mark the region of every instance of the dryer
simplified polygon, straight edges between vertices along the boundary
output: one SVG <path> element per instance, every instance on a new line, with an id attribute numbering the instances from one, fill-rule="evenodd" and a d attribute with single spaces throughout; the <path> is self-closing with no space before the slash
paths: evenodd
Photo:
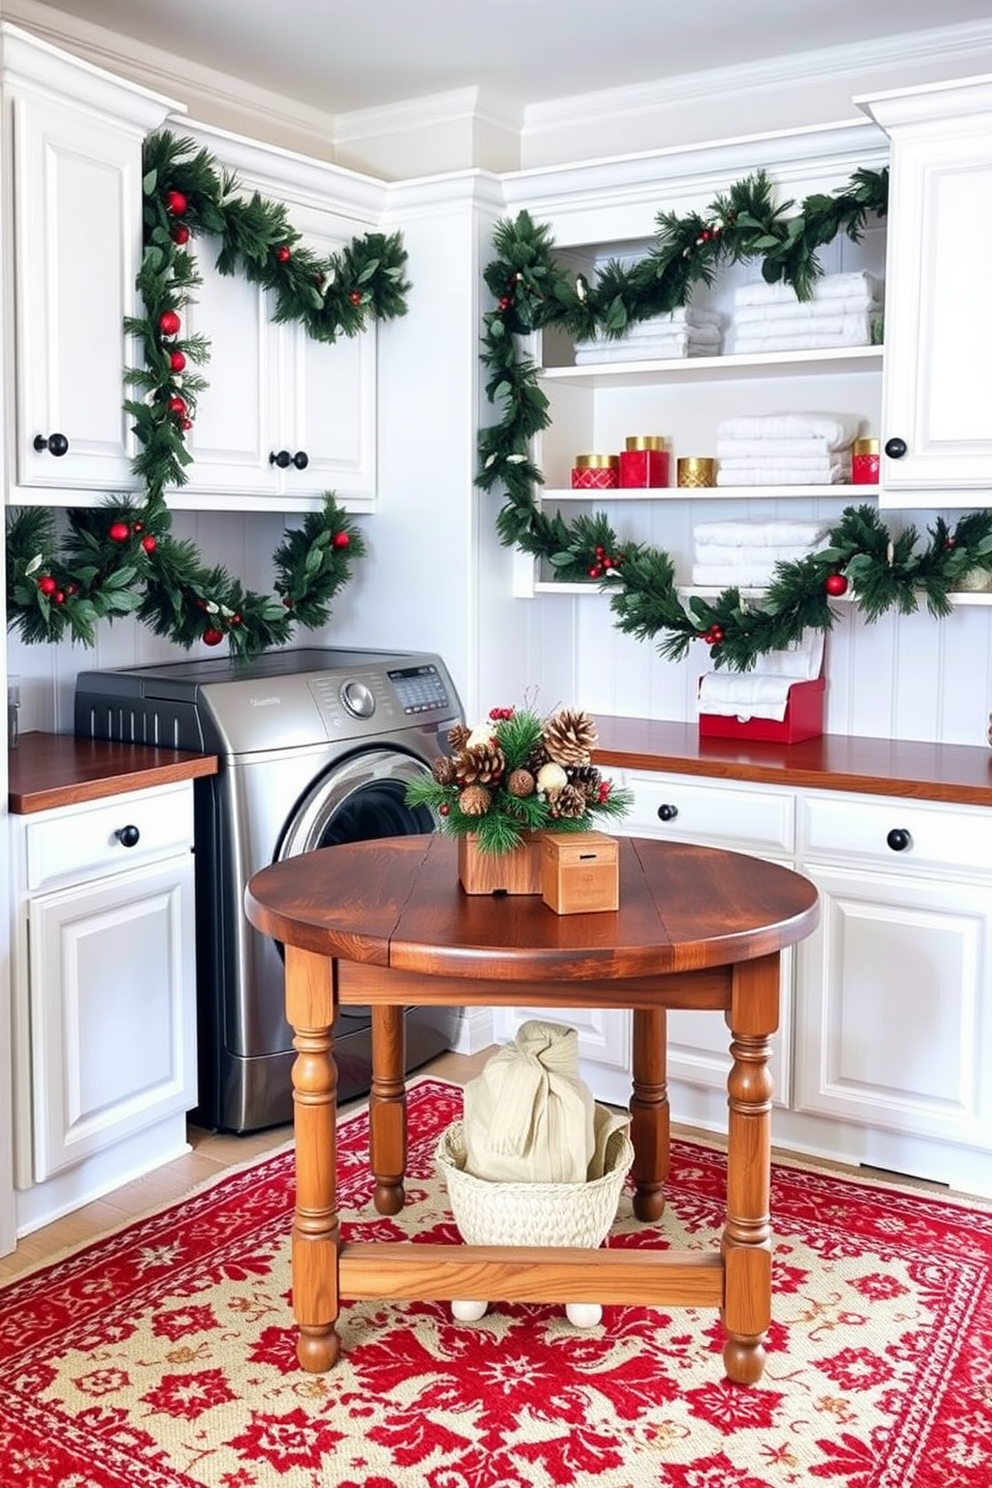
<path id="1" fill-rule="evenodd" d="M 255 871 L 285 857 L 342 842 L 433 830 L 436 824 L 425 807 L 413 812 L 404 802 L 407 783 L 424 773 L 446 748 L 448 731 L 462 716 L 460 700 L 441 657 L 433 654 L 310 647 L 269 652 L 252 661 L 211 658 L 78 674 L 75 691 L 75 734 L 214 753 L 220 761 L 217 775 L 195 783 L 196 916 L 199 1102 L 195 1118 L 212 1127 L 241 1133 L 292 1120 L 292 1032 L 284 1017 L 282 948 L 250 927 L 243 912 L 244 887 Z M 371 1012 L 361 1007 L 340 1011 L 334 1034 L 341 1100 L 369 1091 Z M 440 1008 L 407 1010 L 407 1068 L 413 1068 L 451 1045 L 457 1036 L 460 1011 Z"/>

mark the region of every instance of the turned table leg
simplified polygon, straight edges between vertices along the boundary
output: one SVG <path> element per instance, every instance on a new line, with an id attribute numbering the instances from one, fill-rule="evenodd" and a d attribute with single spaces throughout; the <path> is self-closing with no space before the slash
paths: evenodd
<path id="1" fill-rule="evenodd" d="M 335 1326 L 340 1307 L 338 1263 L 340 1233 L 336 1202 L 336 1115 L 337 1071 L 333 1056 L 331 1030 L 334 1014 L 332 963 L 328 958 L 287 945 L 286 950 L 286 1008 L 297 1056 L 292 1067 L 296 1179 L 296 1204 L 292 1238 L 292 1279 L 294 1312 L 298 1325 L 297 1355 L 300 1365 L 309 1372 L 324 1372 L 337 1361 L 341 1340 Z"/>
<path id="2" fill-rule="evenodd" d="M 407 1116 L 405 1074 L 405 1023 L 403 1006 L 372 1006 L 372 1072 L 370 1102 L 370 1167 L 375 1180 L 373 1199 L 376 1210 L 382 1215 L 395 1215 L 401 1211 L 405 1202 L 404 1181 L 407 1158 Z"/>
<path id="3" fill-rule="evenodd" d="M 667 1017 L 665 1008 L 634 1009 L 632 1031 L 632 1061 L 631 1136 L 635 1153 L 632 1171 L 635 1187 L 633 1206 L 635 1217 L 646 1222 L 657 1221 L 662 1216 L 665 1205 L 665 1186 L 669 1171 L 670 1115 L 667 1091 Z"/>
<path id="4" fill-rule="evenodd" d="M 731 1007 L 726 1017 L 731 1030 L 732 1065 L 728 1078 L 727 1214 L 721 1245 L 725 1284 L 723 1318 L 727 1336 L 723 1355 L 727 1376 L 736 1383 L 751 1385 L 761 1378 L 765 1360 L 764 1340 L 771 1320 L 771 1235 L 770 1212 L 771 1115 L 773 1083 L 769 1066 L 771 1036 L 777 1026 L 779 999 L 779 959 L 777 954 L 735 967 Z"/>

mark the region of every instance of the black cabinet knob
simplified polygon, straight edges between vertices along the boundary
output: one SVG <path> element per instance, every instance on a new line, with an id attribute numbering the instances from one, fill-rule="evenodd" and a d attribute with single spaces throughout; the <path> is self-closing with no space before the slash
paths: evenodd
<path id="1" fill-rule="evenodd" d="M 897 852 L 901 852 L 911 847 L 912 843 L 911 833 L 907 829 L 894 828 L 887 833 L 886 842 L 890 849 Z"/>
<path id="2" fill-rule="evenodd" d="M 309 461 L 309 457 L 306 451 L 300 450 L 294 454 L 292 463 L 294 464 L 295 468 L 302 471 L 308 467 Z"/>
<path id="3" fill-rule="evenodd" d="M 47 437 L 40 434 L 36 435 L 33 442 L 34 448 L 38 453 L 46 450 L 56 458 L 64 456 L 67 452 L 69 447 L 69 441 L 64 434 L 56 432 Z"/>
<path id="4" fill-rule="evenodd" d="M 678 815 L 678 808 L 674 804 L 664 803 L 657 808 L 657 816 L 663 822 L 668 822 L 674 820 Z"/>
<path id="5" fill-rule="evenodd" d="M 123 847 L 127 848 L 131 848 L 137 845 L 140 839 L 140 829 L 131 823 L 117 830 L 115 834 Z"/>
<path id="6" fill-rule="evenodd" d="M 270 464 L 274 464 L 281 469 L 287 468 L 292 461 L 292 457 L 289 451 L 284 449 L 277 452 L 270 452 L 269 459 Z"/>
<path id="7" fill-rule="evenodd" d="M 885 442 L 884 451 L 889 458 L 898 459 L 904 457 L 907 452 L 908 447 L 906 441 L 899 437 L 892 437 Z"/>

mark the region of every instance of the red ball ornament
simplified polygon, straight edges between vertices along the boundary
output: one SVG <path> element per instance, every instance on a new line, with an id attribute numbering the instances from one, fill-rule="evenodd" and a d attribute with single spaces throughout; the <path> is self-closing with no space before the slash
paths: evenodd
<path id="1" fill-rule="evenodd" d="M 361 305 L 363 297 L 361 292 L 357 290 L 352 290 L 349 295 L 349 299 L 354 306 L 358 306 Z"/>
<path id="2" fill-rule="evenodd" d="M 334 548 L 343 549 L 349 546 L 350 542 L 349 533 L 342 531 L 335 534 L 332 540 L 332 545 Z"/>
<path id="3" fill-rule="evenodd" d="M 172 395 L 168 400 L 168 408 L 170 413 L 179 416 L 185 416 L 187 411 L 187 406 L 183 398 L 178 395 Z"/>
<path id="4" fill-rule="evenodd" d="M 598 565 L 592 565 L 587 569 L 588 576 L 593 579 L 597 579 L 603 576 L 603 569 Z"/>
<path id="5" fill-rule="evenodd" d="M 162 312 L 159 317 L 159 330 L 163 336 L 173 336 L 179 333 L 181 325 L 180 316 L 173 310 L 169 309 Z"/>
<path id="6" fill-rule="evenodd" d="M 827 576 L 824 582 L 824 587 L 827 593 L 832 596 L 840 596 L 847 592 L 849 586 L 847 578 L 842 573 L 834 573 Z"/>
<path id="7" fill-rule="evenodd" d="M 209 646 L 215 646 L 221 643 L 223 639 L 223 633 L 219 630 L 215 628 L 209 628 L 202 634 L 202 641 Z"/>
<path id="8" fill-rule="evenodd" d="M 127 541 L 130 536 L 130 528 L 126 522 L 115 522 L 110 527 L 108 531 L 109 540 L 119 543 Z"/>
<path id="9" fill-rule="evenodd" d="M 512 302 L 511 298 L 508 296 L 501 296 L 498 301 L 498 308 L 504 312 L 511 308 Z"/>
<path id="10" fill-rule="evenodd" d="M 291 249 L 286 245 L 280 245 L 276 250 L 276 259 L 281 263 L 287 262 L 291 256 Z"/>
<path id="11" fill-rule="evenodd" d="M 242 624 L 242 616 L 236 612 L 231 615 L 229 624 L 232 626 L 236 626 Z"/>
<path id="12" fill-rule="evenodd" d="M 180 350 L 175 350 L 170 353 L 169 362 L 171 371 L 175 373 L 181 373 L 185 368 L 187 364 L 187 359 L 184 353 Z"/>
<path id="13" fill-rule="evenodd" d="M 56 590 L 53 596 L 54 602 L 60 605 L 64 603 L 65 599 L 65 593 L 61 590 Z"/>
<path id="14" fill-rule="evenodd" d="M 56 580 L 47 574 L 38 580 L 38 589 L 44 595 L 49 596 L 55 593 L 57 586 Z"/>
<path id="15" fill-rule="evenodd" d="M 143 531 L 143 524 L 139 521 L 135 521 L 132 525 L 132 531 L 137 534 Z"/>
<path id="16" fill-rule="evenodd" d="M 188 209 L 188 200 L 184 193 L 177 190 L 171 190 L 166 193 L 165 203 L 167 212 L 172 215 L 179 216 L 183 215 Z"/>
<path id="17" fill-rule="evenodd" d="M 173 230 L 171 236 L 173 242 L 179 246 L 183 246 L 188 243 L 190 236 L 190 229 L 184 224 L 178 224 Z"/>
<path id="18" fill-rule="evenodd" d="M 444 817 L 447 817 L 450 813 L 450 806 L 446 803 L 442 803 L 438 808 L 439 814 Z"/>
<path id="19" fill-rule="evenodd" d="M 157 539 L 150 534 L 141 539 L 141 545 L 144 551 L 149 554 L 153 553 L 157 546 Z"/>
<path id="20" fill-rule="evenodd" d="M 182 430 L 187 431 L 192 428 L 192 419 L 185 417 L 180 420 L 180 426 Z"/>

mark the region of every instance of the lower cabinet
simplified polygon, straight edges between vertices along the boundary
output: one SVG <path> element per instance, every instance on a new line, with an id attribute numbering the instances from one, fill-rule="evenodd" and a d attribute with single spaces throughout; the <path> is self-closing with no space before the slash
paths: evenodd
<path id="1" fill-rule="evenodd" d="M 15 1176 L 18 1187 L 18 1228 L 23 1233 L 185 1150 L 185 1115 L 196 1103 L 195 978 L 191 783 L 186 782 L 12 820 L 15 838 L 14 1028 L 15 1042 Z"/>
<path id="2" fill-rule="evenodd" d="M 773 860 L 806 875 L 820 890 L 821 922 L 816 931 L 782 958 L 782 1018 L 771 1061 L 776 1088 L 773 1139 L 782 1148 L 927 1179 L 992 1196 L 992 823 L 985 809 L 829 790 L 817 791 L 649 772 L 628 772 L 622 782 L 634 791 L 634 807 L 622 825 L 628 834 L 696 841 Z M 706 1014 L 669 1014 L 668 1077 L 673 1119 L 723 1133 L 726 1121 L 727 1031 L 719 1018 Z M 626 1105 L 630 1090 L 629 1013 L 581 1013 L 578 1028 L 583 1073 L 599 1099 Z M 518 1010 L 496 1035 L 508 1038 L 528 1012 Z"/>

